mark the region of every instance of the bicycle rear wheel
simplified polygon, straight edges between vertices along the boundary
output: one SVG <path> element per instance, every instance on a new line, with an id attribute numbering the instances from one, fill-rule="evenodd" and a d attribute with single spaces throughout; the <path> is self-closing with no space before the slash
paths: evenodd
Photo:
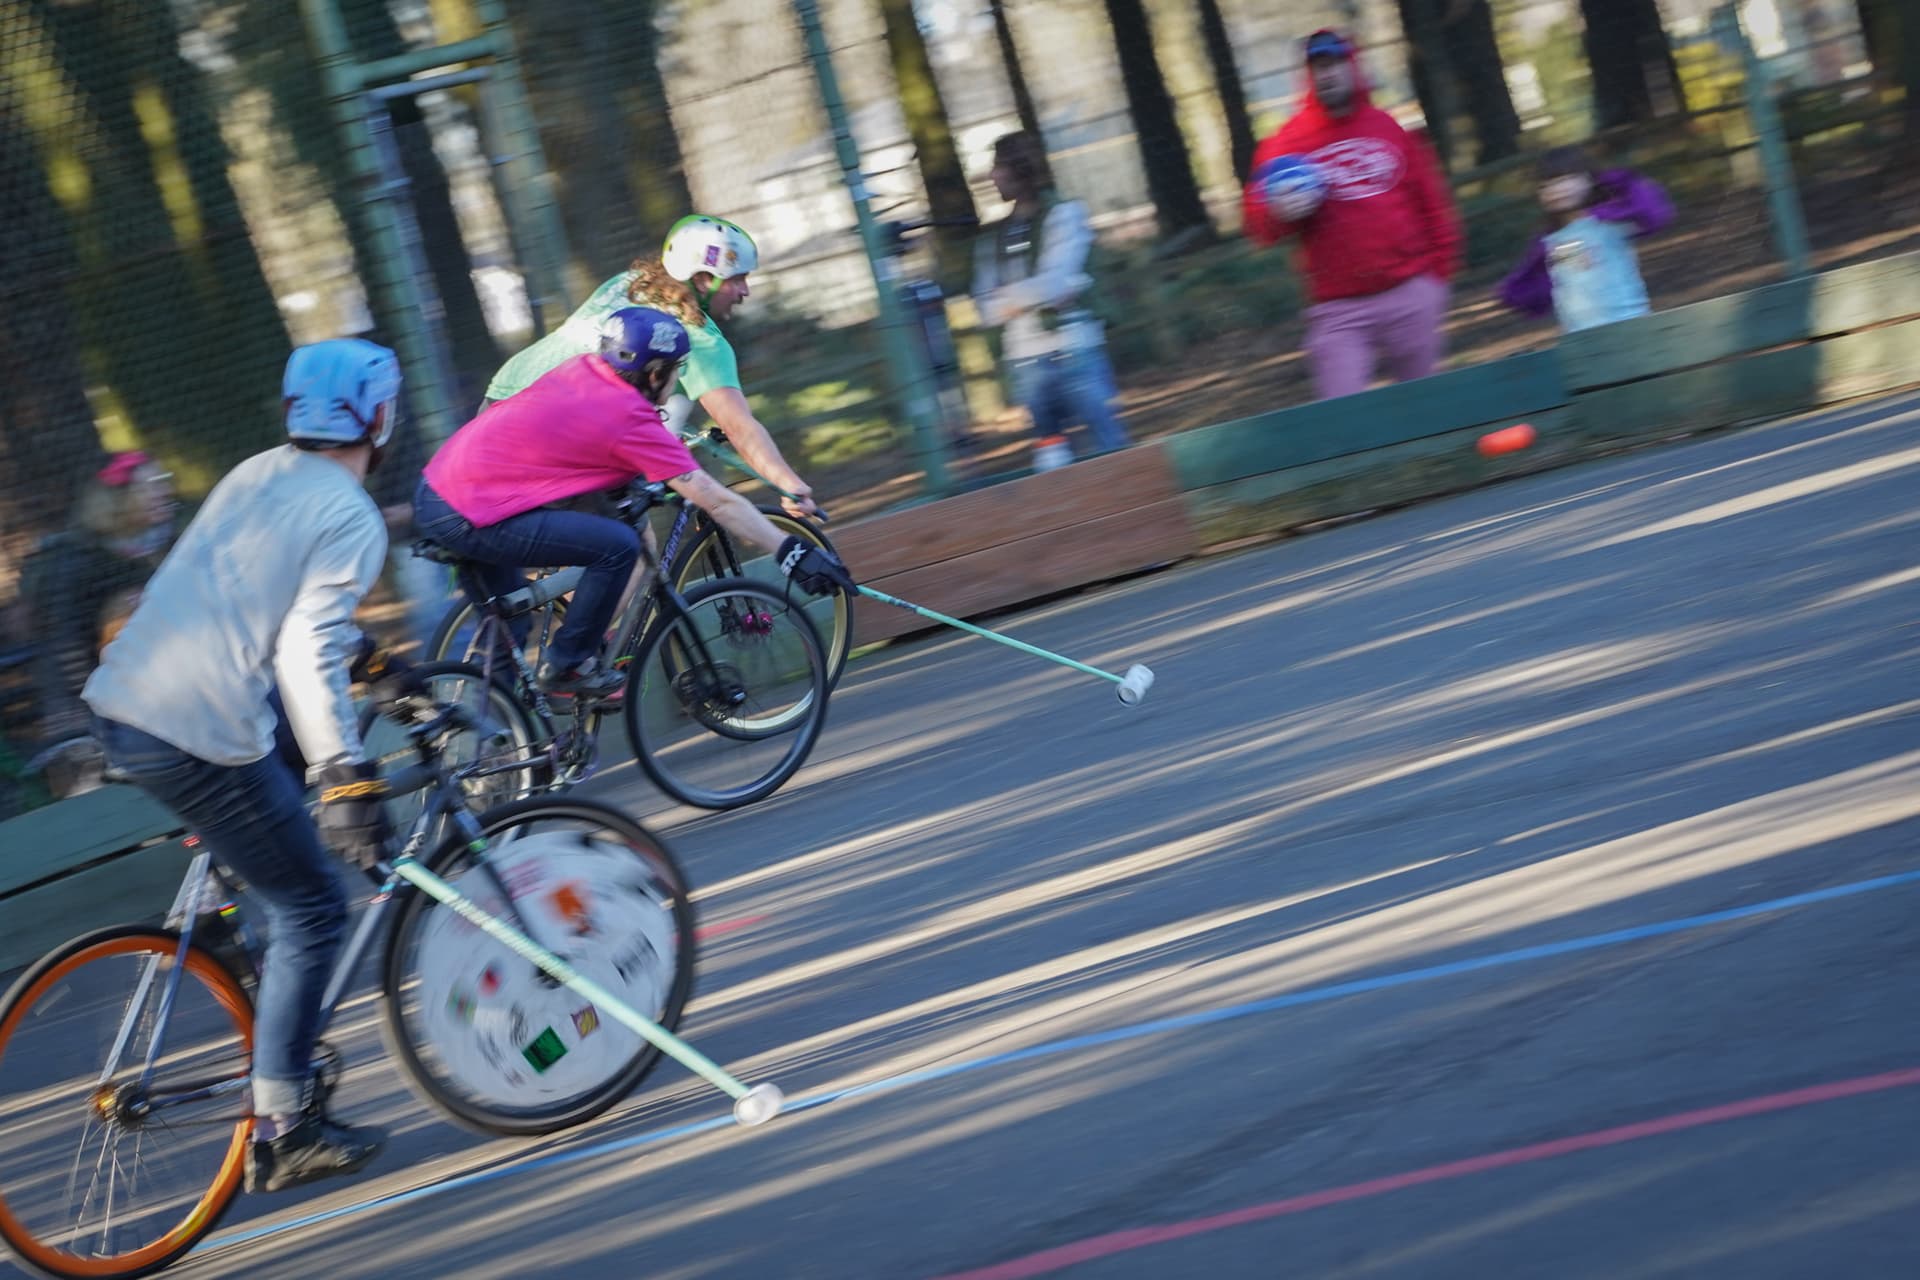
<path id="1" fill-rule="evenodd" d="M 239 1190 L 250 1127 L 248 1088 L 253 1018 L 249 997 L 235 977 L 196 941 L 179 966 L 179 935 L 169 930 L 124 925 L 87 934 L 57 949 L 28 970 L 0 1003 L 0 1237 L 25 1266 L 54 1278 L 146 1276 L 178 1259 L 217 1224 Z M 154 1074 L 144 1088 L 139 1079 L 157 1034 L 162 1037 Z"/>
<path id="2" fill-rule="evenodd" d="M 384 1035 L 395 1060 L 424 1097 L 456 1122 L 482 1132 L 516 1135 L 551 1133 L 593 1119 L 628 1095 L 657 1062 L 658 1049 L 426 894 L 412 893 L 394 917 L 384 961 Z M 478 853 L 458 838 L 444 843 L 425 864 L 492 916 L 522 923 L 531 937 L 661 1027 L 676 1028 L 691 990 L 694 965 L 694 918 L 683 875 L 669 850 L 640 824 L 610 806 L 582 799 L 536 798 L 499 807 L 479 819 L 488 846 Z"/>
<path id="3" fill-rule="evenodd" d="M 481 665 L 483 660 L 480 643 L 481 613 L 471 602 L 463 599 L 451 606 L 437 626 L 426 647 L 424 656 L 427 661 L 455 661 Z M 548 638 L 557 632 L 564 620 L 569 598 L 562 596 L 513 621 L 516 627 L 523 623 L 529 628 L 522 651 L 530 669 L 537 670 Z M 518 678 L 512 663 L 502 654 L 495 658 L 494 677 L 511 683 Z"/>
<path id="4" fill-rule="evenodd" d="M 636 651 L 629 667 L 623 707 L 629 740 L 641 769 L 666 793 L 691 806 L 728 810 L 770 796 L 805 763 L 824 725 L 828 692 L 825 655 L 819 637 L 803 608 L 783 593 L 741 577 L 705 583 L 685 594 L 686 612 L 662 611 Z"/>

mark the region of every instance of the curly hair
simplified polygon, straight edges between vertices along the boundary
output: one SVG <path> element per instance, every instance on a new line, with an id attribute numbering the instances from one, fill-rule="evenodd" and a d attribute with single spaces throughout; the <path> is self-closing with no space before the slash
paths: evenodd
<path id="1" fill-rule="evenodd" d="M 634 275 L 628 289 L 628 297 L 634 303 L 656 308 L 672 315 L 690 330 L 702 328 L 707 324 L 707 316 L 690 284 L 675 279 L 666 272 L 661 257 L 655 256 L 634 259 L 629 269 Z"/>

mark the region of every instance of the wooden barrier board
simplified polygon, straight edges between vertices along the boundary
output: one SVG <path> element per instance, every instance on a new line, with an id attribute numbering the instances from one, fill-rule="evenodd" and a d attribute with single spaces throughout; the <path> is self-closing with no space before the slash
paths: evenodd
<path id="1" fill-rule="evenodd" d="M 1555 351 L 1542 351 L 1451 371 L 1421 380 L 1373 389 L 1358 395 L 1285 409 L 1251 418 L 1183 432 L 1166 440 L 1182 490 L 1191 490 L 1378 449 L 1483 424 L 1505 424 L 1562 407 L 1569 399 Z"/>
<path id="2" fill-rule="evenodd" d="M 1821 274 L 1778 283 L 1564 336 L 1557 345 L 1566 383 L 1575 393 L 1653 378 L 1751 353 L 1822 339 L 1920 315 L 1920 252 L 1896 255 Z"/>
<path id="3" fill-rule="evenodd" d="M 0 901 L 29 885 L 77 870 L 155 840 L 180 834 L 182 827 L 176 816 L 135 787 L 118 785 L 103 787 L 0 823 Z"/>
<path id="4" fill-rule="evenodd" d="M 1850 398 L 1892 391 L 1920 383 L 1920 319 L 1767 351 L 1582 393 L 1575 399 L 1579 416 L 1596 427 L 1614 424 L 1620 434 L 1657 435 L 1716 428 L 1803 411 Z"/>
<path id="5" fill-rule="evenodd" d="M 875 517 L 834 532 L 835 544 L 857 577 L 878 589 L 961 618 L 1186 557 L 1196 550 L 1192 530 L 1164 449 L 1156 442 L 926 505 Z M 935 625 L 904 610 L 863 599 L 856 606 L 854 637 L 858 645 L 899 636 Z"/>

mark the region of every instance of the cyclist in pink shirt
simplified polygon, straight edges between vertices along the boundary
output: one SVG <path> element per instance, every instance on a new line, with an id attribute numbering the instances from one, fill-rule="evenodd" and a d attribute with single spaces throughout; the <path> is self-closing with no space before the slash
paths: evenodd
<path id="1" fill-rule="evenodd" d="M 599 352 L 566 360 L 511 398 L 494 403 L 453 435 L 426 466 L 414 502 L 414 520 L 422 536 L 483 566 L 483 585 L 496 596 L 517 588 L 526 568 L 584 567 L 563 624 L 547 649 L 537 678 L 549 693 L 606 696 L 621 686 L 625 675 L 600 664 L 596 651 L 641 551 L 637 532 L 624 521 L 579 511 L 546 509 L 554 503 L 621 486 L 637 477 L 666 484 L 741 540 L 774 553 L 784 573 L 813 594 L 855 590 L 854 579 L 831 551 L 780 533 L 749 501 L 707 475 L 660 419 L 659 406 L 672 392 L 691 343 L 679 320 L 652 308 L 630 307 L 612 313 L 602 326 Z"/>

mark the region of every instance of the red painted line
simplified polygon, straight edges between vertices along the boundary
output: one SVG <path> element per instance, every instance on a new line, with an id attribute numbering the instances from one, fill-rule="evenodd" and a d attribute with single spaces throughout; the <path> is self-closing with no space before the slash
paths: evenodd
<path id="1" fill-rule="evenodd" d="M 695 936 L 697 941 L 703 941 L 757 925 L 769 919 L 769 914 L 752 915 L 698 927 Z"/>
<path id="2" fill-rule="evenodd" d="M 1403 1189 L 1742 1118 L 1788 1110 L 1817 1103 L 1920 1084 L 1920 1067 L 1757 1097 L 1464 1159 L 1182 1222 L 1124 1230 L 1055 1247 L 1006 1262 L 945 1276 L 939 1280 L 1023 1280 L 1135 1249 L 1389 1193 Z"/>

